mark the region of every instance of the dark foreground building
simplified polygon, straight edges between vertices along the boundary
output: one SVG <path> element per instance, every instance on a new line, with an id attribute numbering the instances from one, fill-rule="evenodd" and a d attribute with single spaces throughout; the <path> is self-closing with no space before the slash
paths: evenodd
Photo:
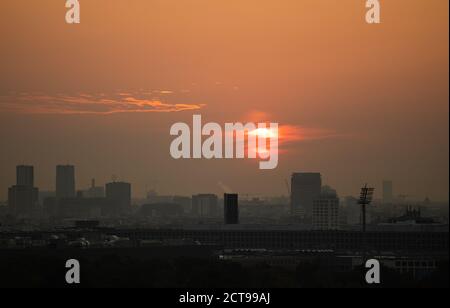
<path id="1" fill-rule="evenodd" d="M 56 234 L 62 234 L 67 238 L 77 239 L 81 237 L 89 239 L 95 239 L 105 235 L 113 235 L 129 239 L 134 242 L 145 240 L 188 240 L 209 245 L 217 245 L 227 249 L 243 248 L 247 249 L 296 250 L 317 250 L 324 249 L 338 251 L 348 251 L 357 252 L 361 249 L 363 240 L 361 232 L 355 231 L 321 231 L 287 230 L 273 228 L 269 229 L 248 229 L 238 226 L 223 226 L 215 229 L 106 229 L 102 228 L 86 230 L 79 229 L 39 232 L 6 232 L 0 233 L 0 240 L 19 238 L 28 238 L 36 240 L 46 240 Z M 382 231 L 369 231 L 366 233 L 367 247 L 372 252 L 403 252 L 407 253 L 448 254 L 449 248 L 449 232 L 404 232 Z"/>
<path id="2" fill-rule="evenodd" d="M 365 273 L 361 253 L 362 241 L 361 232 L 283 230 L 279 228 L 246 230 L 246 225 L 217 226 L 213 229 L 126 229 L 102 228 L 95 225 L 79 225 L 72 229 L 63 229 L 40 232 L 0 232 L 0 286 L 64 286 L 65 264 L 67 259 L 74 258 L 82 262 L 82 287 L 105 287 L 109 286 L 118 287 L 209 287 L 317 287 L 368 286 L 364 281 Z M 379 260 L 383 268 L 383 287 L 432 286 L 442 287 L 448 285 L 448 232 L 367 232 L 368 254 Z"/>
<path id="3" fill-rule="evenodd" d="M 236 194 L 225 194 L 224 197 L 224 223 L 227 225 L 239 224 L 239 218 L 238 199 L 238 195 Z"/>

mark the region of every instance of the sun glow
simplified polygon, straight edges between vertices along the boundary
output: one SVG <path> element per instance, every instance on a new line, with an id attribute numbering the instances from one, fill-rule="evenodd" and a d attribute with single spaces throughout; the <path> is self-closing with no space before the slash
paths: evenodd
<path id="1" fill-rule="evenodd" d="M 258 145 L 254 145 L 256 146 L 250 150 L 255 151 L 260 158 L 263 158 L 270 154 L 270 145 L 266 143 L 262 144 L 263 145 L 259 144 L 261 139 L 279 138 L 278 137 L 278 130 L 269 128 L 267 128 L 261 127 L 247 133 L 250 135 L 257 137 L 258 141 L 257 140 Z"/>
<path id="2" fill-rule="evenodd" d="M 273 138 L 278 137 L 278 132 L 277 134 L 276 130 L 267 128 L 257 128 L 249 133 L 249 134 L 262 138 Z"/>

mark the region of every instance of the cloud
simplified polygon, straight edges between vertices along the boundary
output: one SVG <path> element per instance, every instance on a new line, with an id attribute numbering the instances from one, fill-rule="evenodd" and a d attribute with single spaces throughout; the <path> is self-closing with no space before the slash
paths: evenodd
<path id="1" fill-rule="evenodd" d="M 255 123 L 266 123 L 267 127 L 269 127 L 269 123 L 273 122 L 278 123 L 278 151 L 280 154 L 288 151 L 288 148 L 291 148 L 305 142 L 319 140 L 324 140 L 344 136 L 330 129 L 308 127 L 286 123 L 281 123 L 272 114 L 259 110 L 252 110 L 241 117 L 241 122 L 246 123 L 250 122 Z M 248 147 L 246 145 L 246 151 L 248 151 Z"/>
<path id="2" fill-rule="evenodd" d="M 75 95 L 58 94 L 54 95 L 39 93 L 21 93 L 13 95 L 0 96 L 0 110 L 31 114 L 62 114 L 73 115 L 77 114 L 106 115 L 121 113 L 162 113 L 198 110 L 204 107 L 204 104 L 179 103 L 170 103 L 151 97 L 142 93 L 122 92 L 109 95 L 102 93 L 98 94 L 88 93 L 79 93 Z M 157 92 L 167 94 L 172 93 L 171 91 L 166 90 Z"/>
<path id="3" fill-rule="evenodd" d="M 281 125 L 279 128 L 279 139 L 280 143 L 289 143 L 314 140 L 319 140 L 331 138 L 338 136 L 339 135 L 330 130 L 317 128 L 311 128 L 293 125 Z"/>

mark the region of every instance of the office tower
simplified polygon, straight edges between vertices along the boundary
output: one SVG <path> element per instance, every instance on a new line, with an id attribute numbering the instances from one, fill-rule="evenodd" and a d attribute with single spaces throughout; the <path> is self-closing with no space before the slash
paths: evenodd
<path id="1" fill-rule="evenodd" d="M 31 217 L 34 213 L 37 205 L 38 199 L 38 189 L 33 187 L 23 186 L 16 186 L 9 187 L 8 192 L 8 205 L 12 213 L 17 216 L 22 217 Z"/>
<path id="2" fill-rule="evenodd" d="M 293 173 L 291 180 L 291 211 L 292 215 L 298 215 L 307 217 L 311 217 L 312 213 L 313 201 L 319 198 L 321 193 L 322 184 L 321 175 L 320 173 Z"/>
<path id="3" fill-rule="evenodd" d="M 322 192 L 319 198 L 313 201 L 312 218 L 313 228 L 319 230 L 337 230 L 339 227 L 339 199 L 337 195 L 336 191 L 327 186 L 322 188 Z"/>
<path id="4" fill-rule="evenodd" d="M 382 199 L 383 197 L 383 203 L 392 203 L 393 201 L 393 182 L 391 181 L 385 181 L 387 180 L 383 181 L 383 194 Z"/>
<path id="5" fill-rule="evenodd" d="M 61 165 L 56 167 L 56 196 L 58 199 L 65 198 L 72 198 L 76 197 L 75 182 L 75 173 L 74 166 L 66 165 Z"/>
<path id="6" fill-rule="evenodd" d="M 111 207 L 109 213 L 115 215 L 125 214 L 129 212 L 131 208 L 131 184 L 123 182 L 114 182 L 106 184 L 106 198 L 109 202 Z"/>
<path id="7" fill-rule="evenodd" d="M 213 217 L 217 216 L 218 212 L 218 198 L 216 195 L 212 194 L 198 194 L 200 195 L 196 195 L 192 196 L 192 214 L 201 217 Z"/>
<path id="8" fill-rule="evenodd" d="M 19 186 L 23 186 L 34 187 L 34 175 L 33 166 L 26 166 L 22 165 L 16 167 L 16 185 Z"/>
<path id="9" fill-rule="evenodd" d="M 8 207 L 10 212 L 14 215 L 20 217 L 28 218 L 32 217 L 35 213 L 36 208 L 38 201 L 38 189 L 34 187 L 33 182 L 33 166 L 17 166 L 16 171 L 17 185 L 12 186 L 8 190 Z"/>
<path id="10" fill-rule="evenodd" d="M 229 225 L 234 224 L 239 224 L 239 218 L 238 199 L 238 195 L 236 194 L 224 194 L 224 220 L 225 224 Z"/>

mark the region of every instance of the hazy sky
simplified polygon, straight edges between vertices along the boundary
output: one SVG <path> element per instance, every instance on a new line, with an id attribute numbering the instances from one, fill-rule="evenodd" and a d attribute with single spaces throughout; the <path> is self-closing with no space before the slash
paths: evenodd
<path id="1" fill-rule="evenodd" d="M 382 179 L 393 179 L 395 194 L 406 194 L 417 198 L 448 199 L 449 171 L 448 0 L 400 0 L 382 1 L 382 25 L 365 24 L 365 0 L 88 0 L 81 0 L 81 25 L 65 24 L 65 0 L 1 0 L 0 5 L 0 171 L 0 199 L 6 199 L 7 187 L 15 182 L 15 164 L 31 164 L 35 166 L 36 185 L 42 190 L 54 189 L 55 165 L 68 163 L 76 165 L 77 189 L 86 188 L 93 177 L 102 185 L 113 176 L 131 182 L 135 196 L 142 196 L 147 189 L 154 189 L 163 194 L 221 193 L 224 186 L 243 194 L 286 194 L 285 180 L 295 171 L 315 171 L 323 173 L 324 182 L 336 188 L 341 195 L 357 194 L 361 184 L 367 182 L 380 189 Z M 205 121 L 226 122 L 269 120 L 291 128 L 296 136 L 283 145 L 278 168 L 271 171 L 260 171 L 256 161 L 243 160 L 223 161 L 174 161 L 169 154 L 170 126 L 178 121 L 191 122 L 193 114 L 201 114 Z"/>

